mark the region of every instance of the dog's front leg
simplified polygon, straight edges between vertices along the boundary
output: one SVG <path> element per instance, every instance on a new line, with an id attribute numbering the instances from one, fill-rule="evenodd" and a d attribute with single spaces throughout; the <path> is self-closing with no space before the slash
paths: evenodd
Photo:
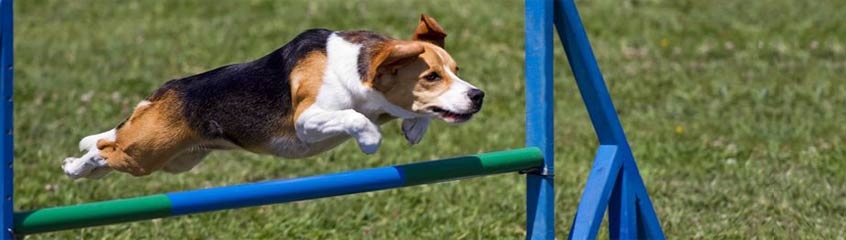
<path id="1" fill-rule="evenodd" d="M 309 109 L 300 116 L 296 123 L 297 136 L 303 141 L 309 143 L 315 143 L 340 134 L 347 134 L 355 138 L 360 148 L 364 153 L 369 154 L 375 153 L 379 147 L 381 142 L 381 134 L 378 126 L 362 114 L 351 109 L 336 111 L 330 111 L 313 109 Z"/>

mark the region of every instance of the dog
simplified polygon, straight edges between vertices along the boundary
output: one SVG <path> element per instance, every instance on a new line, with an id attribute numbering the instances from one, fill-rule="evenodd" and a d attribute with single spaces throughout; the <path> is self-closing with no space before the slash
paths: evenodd
<path id="1" fill-rule="evenodd" d="M 435 19 L 423 14 L 410 40 L 393 39 L 370 31 L 333 31 L 325 29 L 311 29 L 300 34 L 280 48 L 254 61 L 224 66 L 204 73 L 169 81 L 136 106 L 131 116 L 109 131 L 85 137 L 79 143 L 80 151 L 88 151 L 80 158 L 65 158 L 62 168 L 69 177 L 97 179 L 115 170 L 143 177 L 159 170 L 171 173 L 185 172 L 196 166 L 213 150 L 241 149 L 255 153 L 273 155 L 284 158 L 304 158 L 324 152 L 351 138 L 355 139 L 361 151 L 368 155 L 376 152 L 382 140 L 380 125 L 395 119 L 402 119 L 401 129 L 411 146 L 420 142 L 433 118 L 450 123 L 460 123 L 470 120 L 482 107 L 485 92 L 458 77 L 459 66 L 444 48 L 445 32 Z"/>

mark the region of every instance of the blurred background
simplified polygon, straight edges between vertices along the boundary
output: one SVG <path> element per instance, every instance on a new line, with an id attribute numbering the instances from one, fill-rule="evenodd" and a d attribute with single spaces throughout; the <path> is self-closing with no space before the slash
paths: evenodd
<path id="1" fill-rule="evenodd" d="M 521 147 L 524 141 L 523 10 L 522 1 L 396 1 L 382 0 L 360 1 L 192 1 L 20 0 L 15 2 L 16 65 L 15 108 L 16 155 L 15 208 L 24 210 L 282 178 L 313 175 Z M 664 230 L 670 239 L 758 238 L 833 239 L 846 236 L 846 164 L 844 160 L 846 107 L 846 0 L 797 1 L 578 0 L 581 15 Z M 70 181 L 59 169 L 63 158 L 78 155 L 77 143 L 83 136 L 108 130 L 127 116 L 134 105 L 167 80 L 187 76 L 227 64 L 252 60 L 278 48 L 303 30 L 319 27 L 340 30 L 367 29 L 397 38 L 410 38 L 421 12 L 434 16 L 447 31 L 447 49 L 462 67 L 462 77 L 487 91 L 485 109 L 471 122 L 457 126 L 435 123 L 420 145 L 409 147 L 395 122 L 383 126 L 384 144 L 377 154 L 366 157 L 352 142 L 310 159 L 288 160 L 242 152 L 217 152 L 190 173 L 175 175 L 159 173 L 141 179 L 114 173 L 99 181 Z M 468 239 L 518 239 L 524 237 L 524 177 L 517 174 L 497 176 L 311 201 L 36 235 L 32 239 Z M 556 58 L 556 201 L 558 238 L 566 237 L 598 144 L 559 43 Z"/>

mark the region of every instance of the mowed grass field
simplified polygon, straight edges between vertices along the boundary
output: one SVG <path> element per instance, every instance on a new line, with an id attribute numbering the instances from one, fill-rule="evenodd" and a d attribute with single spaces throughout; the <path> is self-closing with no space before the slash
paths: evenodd
<path id="1" fill-rule="evenodd" d="M 520 147 L 524 144 L 523 1 L 395 1 L 383 0 L 361 1 L 68 1 L 20 0 L 16 3 L 15 168 L 15 206 L 24 210 L 266 180 L 322 174 Z M 581 0 L 577 2 L 597 56 L 665 232 L 672 239 L 843 239 L 846 234 L 846 124 L 846 0 L 799 1 Z M 63 158 L 76 155 L 79 138 L 109 129 L 128 115 L 135 104 L 167 80 L 195 74 L 227 64 L 252 60 L 274 50 L 307 28 L 368 29 L 401 39 L 409 37 L 421 12 L 435 16 L 449 34 L 446 47 L 461 66 L 462 76 L 488 92 L 483 111 L 470 123 L 454 126 L 435 122 L 420 145 L 408 146 L 395 122 L 383 126 L 384 142 L 377 155 L 363 155 L 351 141 L 325 154 L 306 159 L 288 160 L 242 152 L 217 152 L 190 173 L 176 175 L 158 173 L 141 179 L 114 173 L 99 181 L 71 181 L 59 168 Z M 525 236 L 524 178 L 516 173 L 497 176 L 310 201 L 35 235 L 30 239 L 519 239 Z M 557 235 L 566 238 L 598 144 L 560 46 L 556 55 L 556 187 Z"/>

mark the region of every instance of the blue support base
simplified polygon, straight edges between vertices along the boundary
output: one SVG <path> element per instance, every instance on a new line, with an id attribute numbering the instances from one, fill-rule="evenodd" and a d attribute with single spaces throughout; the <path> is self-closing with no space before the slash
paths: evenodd
<path id="1" fill-rule="evenodd" d="M 577 236 L 584 236 L 584 239 L 594 239 L 608 204 L 614 186 L 621 167 L 620 161 L 615 161 L 619 158 L 617 145 L 601 145 L 599 148 L 582 197 L 575 218 L 573 227 L 571 228 L 570 237 Z M 588 226 L 587 228 L 581 227 L 577 229 L 578 223 Z"/>
<path id="2" fill-rule="evenodd" d="M 610 196 L 608 213 L 609 219 L 609 235 L 611 239 L 643 239 L 638 236 L 637 222 L 638 224 L 636 205 L 636 195 L 634 191 L 634 186 L 632 182 L 632 177 L 630 171 L 626 171 L 624 166 L 619 172 L 614 182 L 614 187 Z M 622 161 L 614 161 L 617 162 L 624 162 Z"/>
<path id="3" fill-rule="evenodd" d="M 609 226 L 609 234 L 612 239 L 665 239 L 664 235 L 635 162 L 634 158 L 594 55 L 578 12 L 573 0 L 554 0 L 554 22 L 584 102 L 589 114 L 601 146 L 589 177 L 575 217 L 569 237 L 571 239 L 594 239 L 603 218 L 603 214 L 608 206 Z"/>

